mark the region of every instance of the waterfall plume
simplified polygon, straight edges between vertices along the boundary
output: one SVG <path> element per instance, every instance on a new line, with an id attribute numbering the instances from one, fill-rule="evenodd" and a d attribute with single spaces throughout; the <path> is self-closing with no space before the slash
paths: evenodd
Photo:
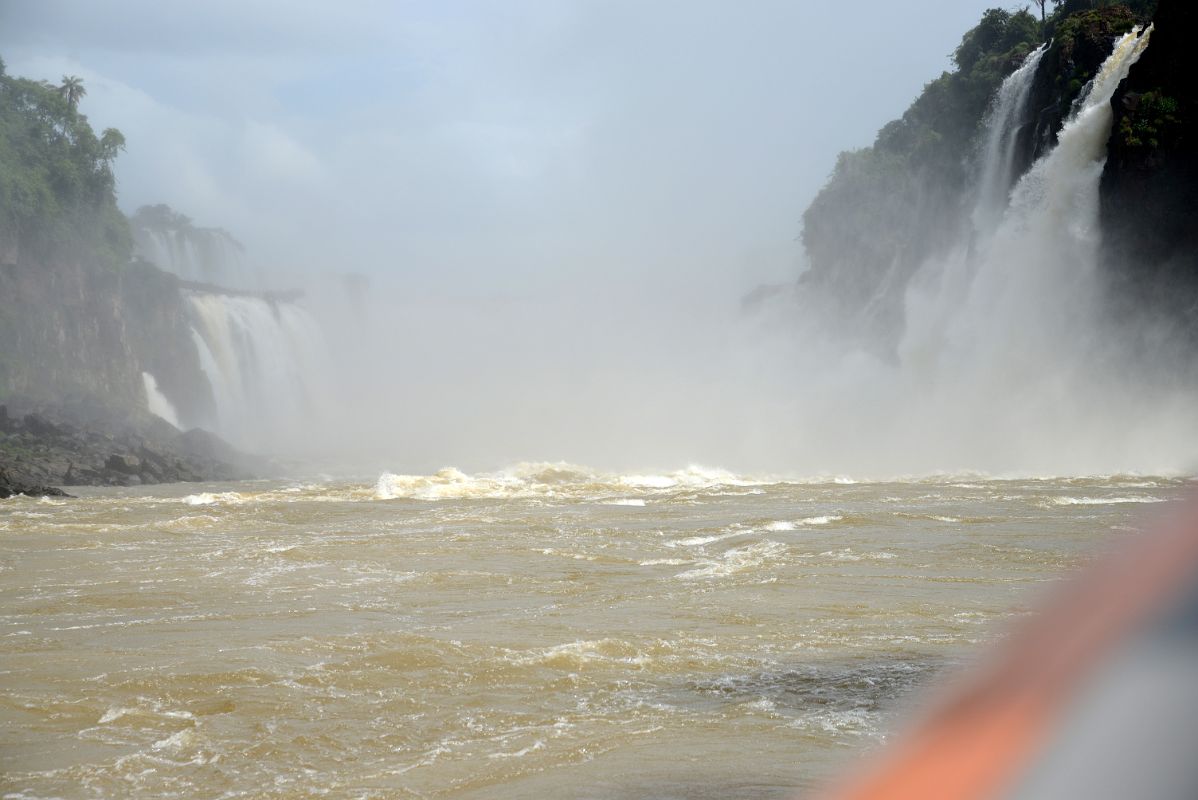
<path id="1" fill-rule="evenodd" d="M 799 331 L 805 348 L 795 356 L 811 380 L 797 389 L 796 437 L 800 452 L 852 471 L 863 467 L 884 472 L 976 468 L 994 472 L 1089 473 L 1127 469 L 1185 469 L 1190 449 L 1178 440 L 1198 430 L 1186 391 L 1157 382 L 1169 370 L 1129 359 L 1114 327 L 1106 320 L 1097 257 L 1102 234 L 1098 216 L 1098 193 L 1111 127 L 1110 97 L 1149 43 L 1152 27 L 1120 36 L 1095 78 L 1082 90 L 1053 147 L 1020 176 L 1014 174 L 1015 137 L 1033 110 L 1026 108 L 1031 85 L 1045 48 L 1033 52 L 999 89 L 982 132 L 970 227 L 946 253 L 928 259 L 905 285 L 903 330 L 891 362 L 844 350 L 811 325 Z M 799 292 L 799 310 L 822 302 L 816 294 Z"/>

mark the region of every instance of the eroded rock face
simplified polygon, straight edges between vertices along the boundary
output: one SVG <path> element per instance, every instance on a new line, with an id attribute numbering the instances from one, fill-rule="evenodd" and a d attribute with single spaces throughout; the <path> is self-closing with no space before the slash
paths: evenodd
<path id="1" fill-rule="evenodd" d="M 5 342 L 0 358 L 0 401 L 61 402 L 76 396 L 131 407 L 145 405 L 143 371 L 153 374 L 162 390 L 189 424 L 201 424 L 215 413 L 212 393 L 200 364 L 178 279 L 146 263 L 131 263 L 114 272 L 80 261 L 36 257 L 27 249 L 16 248 L 11 262 L 0 265 L 0 341 Z"/>
<path id="2" fill-rule="evenodd" d="M 1198 102 L 1190 46 L 1198 25 L 1198 5 L 1188 0 L 1160 0 L 1155 17 L 1151 43 L 1112 101 L 1115 115 L 1101 187 L 1101 221 L 1104 238 L 1104 267 L 1125 314 L 1146 310 L 1167 315 L 1190 329 L 1190 337 L 1198 336 L 1198 229 L 1193 216 L 1198 207 Z"/>

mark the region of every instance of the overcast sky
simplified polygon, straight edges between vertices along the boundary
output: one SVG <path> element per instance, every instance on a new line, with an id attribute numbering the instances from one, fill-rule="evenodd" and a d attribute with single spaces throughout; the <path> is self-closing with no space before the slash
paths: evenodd
<path id="1" fill-rule="evenodd" d="M 411 287 L 432 289 L 572 287 L 587 279 L 657 286 L 696 280 L 718 292 L 791 276 L 799 266 L 798 220 L 842 149 L 869 144 L 879 125 L 901 113 L 926 82 L 950 65 L 947 56 L 987 4 L 984 0 L 676 2 L 349 2 L 214 0 L 208 2 L 0 0 L 0 52 L 13 74 L 57 81 L 63 73 L 83 76 L 88 93 L 81 107 L 97 127 L 118 126 L 129 142 L 118 164 L 120 202 L 128 212 L 145 203 L 167 202 L 202 224 L 226 227 L 248 244 L 254 261 L 312 271 L 358 270 Z"/>

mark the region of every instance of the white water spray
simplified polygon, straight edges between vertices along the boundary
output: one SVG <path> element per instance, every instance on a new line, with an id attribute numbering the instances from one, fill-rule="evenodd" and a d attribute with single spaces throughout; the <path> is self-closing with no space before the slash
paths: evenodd
<path id="1" fill-rule="evenodd" d="M 142 375 L 148 410 L 155 415 L 169 423 L 177 429 L 182 429 L 176 409 L 166 396 L 162 393 L 155 378 L 151 373 L 143 371 Z"/>

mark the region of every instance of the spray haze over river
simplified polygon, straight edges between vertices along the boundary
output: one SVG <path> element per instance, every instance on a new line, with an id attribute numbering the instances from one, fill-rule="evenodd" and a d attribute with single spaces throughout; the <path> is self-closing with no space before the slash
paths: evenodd
<path id="1" fill-rule="evenodd" d="M 223 128 L 172 109 L 277 193 L 232 202 L 180 144 L 179 191 L 210 212 L 280 204 L 294 219 L 263 212 L 248 236 L 288 241 L 269 255 L 300 266 L 241 267 L 255 255 L 219 228 L 143 233 L 142 252 L 183 280 L 184 325 L 211 402 L 172 403 L 165 373 L 141 372 L 148 410 L 178 428 L 207 427 L 246 451 L 273 455 L 284 479 L 70 490 L 77 497 L 0 500 L 0 796 L 17 800 L 58 797 L 778 798 L 815 787 L 885 736 L 928 685 L 996 638 L 1066 571 L 1143 529 L 1190 490 L 1198 438 L 1194 369 L 1167 325 L 1113 319 L 1100 273 L 1100 187 L 1116 89 L 1152 41 L 1150 25 L 1120 36 L 1038 158 L 1021 165 L 1018 138 L 1032 124 L 1034 80 L 1050 46 L 1030 50 L 993 95 L 969 163 L 968 226 L 934 231 L 946 244 L 907 273 L 895 262 L 883 276 L 835 275 L 845 283 L 822 291 L 787 243 L 763 255 L 722 243 L 747 221 L 720 218 L 741 183 L 721 172 L 712 187 L 695 183 L 707 151 L 693 130 L 737 138 L 710 109 L 712 91 L 751 96 L 763 89 L 723 82 L 710 54 L 726 41 L 756 42 L 753 25 L 698 3 L 687 50 L 635 80 L 616 69 L 627 119 L 663 124 L 657 88 L 713 71 L 689 115 L 640 140 L 614 111 L 569 117 L 577 87 L 552 80 L 536 101 L 484 87 L 489 68 L 514 85 L 528 77 L 499 58 L 481 65 L 416 48 L 355 117 L 363 130 L 331 144 L 250 120 L 235 148 Z M 339 43 L 337 67 L 304 87 L 335 113 L 362 91 L 353 40 L 331 23 L 312 35 Z M 604 83 L 557 44 L 528 70 L 552 76 L 558 67 L 602 99 Z M 391 110 L 393 84 L 420 98 L 402 111 L 434 115 L 428 130 L 370 128 Z M 434 114 L 461 83 L 494 119 L 446 122 Z M 167 113 L 128 87 L 96 77 L 95 92 L 161 123 Z M 547 13 L 533 37 L 590 51 L 565 14 Z M 496 32 L 476 22 L 468 51 L 491 54 Z M 447 32 L 414 11 L 415 40 L 439 41 Z M 457 171 L 501 174 L 504 190 L 462 182 Z M 661 58 L 649 21 L 626 41 Z M 579 15 L 602 30 L 625 19 L 596 9 Z M 765 148 L 771 127 L 761 121 L 742 149 Z M 901 320 L 889 341 L 870 338 L 898 309 Z M 186 83 L 180 92 L 199 108 L 205 93 Z M 865 296 L 854 317 L 838 301 Z M 363 182 L 343 193 L 342 173 Z"/>

